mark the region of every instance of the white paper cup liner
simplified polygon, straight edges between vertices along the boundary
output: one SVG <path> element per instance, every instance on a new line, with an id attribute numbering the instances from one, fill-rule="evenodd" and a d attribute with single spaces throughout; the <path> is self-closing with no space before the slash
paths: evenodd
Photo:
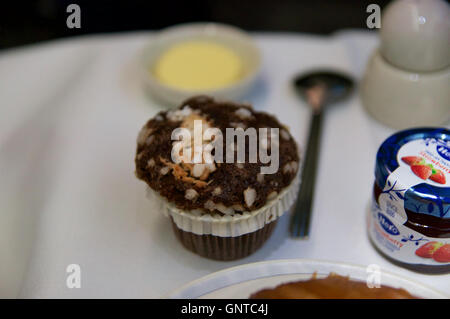
<path id="1" fill-rule="evenodd" d="M 300 176 L 298 172 L 291 184 L 282 190 L 277 197 L 269 201 L 262 207 L 254 211 L 244 212 L 241 214 L 228 215 L 210 214 L 206 213 L 201 215 L 195 212 L 187 211 L 177 208 L 174 204 L 169 202 L 155 191 L 147 186 L 147 197 L 153 201 L 159 202 L 161 206 L 161 210 L 166 217 L 171 217 L 175 225 L 181 230 L 198 235 L 210 235 L 222 237 L 237 237 L 245 234 L 252 233 L 262 228 L 266 225 L 276 220 L 286 212 L 294 203 L 297 197 L 300 180 Z"/>

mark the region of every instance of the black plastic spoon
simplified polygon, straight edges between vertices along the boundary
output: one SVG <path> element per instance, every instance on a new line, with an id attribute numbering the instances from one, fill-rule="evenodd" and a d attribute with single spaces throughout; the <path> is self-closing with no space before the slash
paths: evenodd
<path id="1" fill-rule="evenodd" d="M 299 194 L 292 217 L 290 226 L 291 236 L 299 238 L 308 238 L 309 234 L 309 227 L 311 218 L 315 181 L 317 166 L 319 158 L 319 154 L 321 131 L 322 115 L 325 109 L 325 106 L 342 100 L 349 96 L 354 86 L 354 82 L 350 76 L 337 72 L 325 70 L 319 70 L 300 75 L 294 79 L 294 85 L 296 90 L 300 95 L 311 106 L 312 112 L 307 146 L 303 165 L 301 178 L 302 178 Z"/>

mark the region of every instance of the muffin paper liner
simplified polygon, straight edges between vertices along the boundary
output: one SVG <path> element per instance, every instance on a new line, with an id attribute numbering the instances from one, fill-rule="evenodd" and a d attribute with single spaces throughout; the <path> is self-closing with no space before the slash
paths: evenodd
<path id="1" fill-rule="evenodd" d="M 175 235 L 185 248 L 201 256 L 212 259 L 217 260 L 227 261 L 239 259 L 248 256 L 260 248 L 271 235 L 276 225 L 277 220 L 269 223 L 259 230 L 236 237 L 222 237 L 211 235 L 199 235 L 179 229 L 172 219 L 172 224 Z"/>
<path id="2" fill-rule="evenodd" d="M 233 215 L 205 214 L 201 215 L 197 213 L 180 209 L 173 204 L 169 202 L 155 191 L 147 186 L 147 196 L 150 200 L 159 202 L 161 206 L 161 210 L 165 216 L 170 217 L 174 225 L 175 234 L 177 232 L 177 228 L 182 231 L 198 235 L 211 235 L 221 237 L 237 237 L 247 234 L 254 233 L 263 228 L 268 224 L 276 224 L 274 222 L 287 211 L 289 210 L 297 197 L 300 180 L 300 176 L 298 172 L 291 184 L 282 190 L 277 197 L 269 201 L 262 207 L 256 210 Z M 181 235 L 177 234 L 179 240 Z M 184 239 L 182 243 L 186 246 Z"/>

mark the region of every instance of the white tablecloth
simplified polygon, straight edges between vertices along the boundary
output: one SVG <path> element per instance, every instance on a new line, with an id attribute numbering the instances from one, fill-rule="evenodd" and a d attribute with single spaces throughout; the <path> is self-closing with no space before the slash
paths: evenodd
<path id="1" fill-rule="evenodd" d="M 291 240 L 287 232 L 289 216 L 283 215 L 273 235 L 263 248 L 250 257 L 232 262 L 220 262 L 204 259 L 185 250 L 176 240 L 168 222 L 145 197 L 145 185 L 134 177 L 134 158 L 136 135 L 146 120 L 163 108 L 149 97 L 139 80 L 136 61 L 141 48 L 153 37 L 149 32 L 115 35 L 90 36 L 58 41 L 0 52 L 0 213 L 0 296 L 77 298 L 82 297 L 159 297 L 194 279 L 231 266 L 257 261 L 292 258 L 310 258 L 366 265 L 374 264 L 450 294 L 450 275 L 433 276 L 414 273 L 392 265 L 377 253 L 370 244 L 366 235 L 365 218 L 374 178 L 373 171 L 377 146 L 393 131 L 373 122 L 366 114 L 356 93 L 348 102 L 329 109 L 325 119 L 310 240 Z M 294 34 L 254 34 L 263 54 L 263 71 L 258 83 L 245 99 L 254 103 L 254 108 L 276 114 L 281 121 L 290 127 L 300 146 L 304 145 L 308 127 L 308 109 L 293 92 L 290 82 L 294 75 L 310 68 L 328 66 L 343 69 L 360 79 L 369 54 L 377 44 L 376 34 L 367 32 L 341 32 L 329 38 Z M 66 267 L 77 263 L 81 268 L 81 289 L 68 289 Z"/>

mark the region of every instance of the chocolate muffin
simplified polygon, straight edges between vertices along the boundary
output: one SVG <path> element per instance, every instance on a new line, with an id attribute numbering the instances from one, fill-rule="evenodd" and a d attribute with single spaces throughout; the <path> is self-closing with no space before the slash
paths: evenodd
<path id="1" fill-rule="evenodd" d="M 266 113 L 254 111 L 250 105 L 217 101 L 207 96 L 198 96 L 187 100 L 177 109 L 161 112 L 145 124 L 138 136 L 135 162 L 136 166 L 136 176 L 148 185 L 148 195 L 151 199 L 160 201 L 165 213 L 171 220 L 175 234 L 186 248 L 205 257 L 221 260 L 231 260 L 245 257 L 261 247 L 273 231 L 277 220 L 293 203 L 297 194 L 299 156 L 296 144 L 286 127 L 279 123 L 275 117 Z"/>

